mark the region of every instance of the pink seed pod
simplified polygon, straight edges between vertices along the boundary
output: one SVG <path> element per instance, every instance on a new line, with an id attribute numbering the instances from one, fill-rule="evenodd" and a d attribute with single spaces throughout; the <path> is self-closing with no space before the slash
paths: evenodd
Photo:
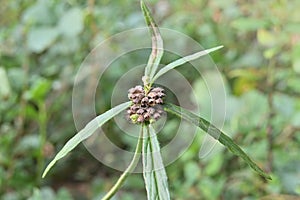
<path id="1" fill-rule="evenodd" d="M 142 109 L 137 110 L 136 114 L 137 113 L 138 114 L 142 114 L 147 111 L 145 111 L 145 110 L 141 108 Z"/>
<path id="2" fill-rule="evenodd" d="M 144 104 L 148 103 L 149 99 L 148 97 L 144 97 L 141 101 L 142 104 Z"/>
<path id="3" fill-rule="evenodd" d="M 157 104 L 162 104 L 163 102 L 164 101 L 160 98 L 158 99 L 156 99 L 155 102 Z"/>
<path id="4" fill-rule="evenodd" d="M 149 99 L 148 103 L 150 106 L 154 106 L 155 104 L 155 100 L 151 98 L 152 99 Z"/>
<path id="5" fill-rule="evenodd" d="M 146 113 L 143 115 L 145 120 L 149 120 L 151 115 L 148 113 Z"/>
<path id="6" fill-rule="evenodd" d="M 159 98 L 161 98 L 165 97 L 165 94 L 161 92 L 158 92 L 157 94 Z"/>
<path id="7" fill-rule="evenodd" d="M 154 99 L 155 98 L 157 97 L 157 94 L 154 92 L 149 92 L 147 96 Z"/>
<path id="8" fill-rule="evenodd" d="M 137 111 L 140 107 L 139 106 L 134 104 L 134 106 L 133 104 L 130 108 L 130 110 L 135 111 Z"/>
<path id="9" fill-rule="evenodd" d="M 137 118 L 137 122 L 141 123 L 144 122 L 144 118 L 143 115 L 139 115 L 138 120 Z"/>
<path id="10" fill-rule="evenodd" d="M 140 85 L 136 86 L 135 86 L 134 90 L 135 88 L 135 90 L 143 92 L 143 87 Z"/>
<path id="11" fill-rule="evenodd" d="M 165 90 L 159 87 L 149 89 L 150 92 L 146 95 L 146 93 L 144 89 L 141 85 L 138 85 L 128 90 L 128 97 L 131 101 L 133 104 L 128 108 L 126 118 L 132 122 L 135 123 L 141 123 L 148 122 L 152 123 L 159 119 L 161 115 L 163 112 L 160 107 L 156 106 L 163 104 L 163 99 L 161 99 L 165 96 L 164 91 Z"/>
<path id="12" fill-rule="evenodd" d="M 150 91 L 157 92 L 164 92 L 164 89 L 159 87 L 155 87 L 157 88 L 154 88 Z"/>
<path id="13" fill-rule="evenodd" d="M 135 98 L 137 99 L 132 99 L 132 101 L 134 104 L 138 104 L 140 102 L 139 99 Z"/>

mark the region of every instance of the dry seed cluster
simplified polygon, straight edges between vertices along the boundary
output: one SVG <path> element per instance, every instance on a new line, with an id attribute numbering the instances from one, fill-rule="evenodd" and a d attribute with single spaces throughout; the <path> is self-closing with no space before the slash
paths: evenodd
<path id="1" fill-rule="evenodd" d="M 160 104 L 163 104 L 163 97 L 165 96 L 164 89 L 163 89 L 159 87 L 151 88 L 147 94 L 142 86 L 138 85 L 133 88 L 129 89 L 128 93 L 128 97 L 132 102 L 133 103 L 131 107 L 127 110 L 127 115 L 128 119 L 132 121 L 134 123 L 141 123 L 148 122 L 152 123 L 160 118 L 163 112 L 162 108 L 161 108 Z"/>

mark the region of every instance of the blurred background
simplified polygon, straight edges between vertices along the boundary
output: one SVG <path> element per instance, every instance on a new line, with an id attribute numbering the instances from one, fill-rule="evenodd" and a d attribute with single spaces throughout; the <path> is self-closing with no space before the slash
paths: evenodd
<path id="1" fill-rule="evenodd" d="M 205 200 L 224 199 L 237 199 L 250 200 L 269 195 L 271 200 L 280 195 L 293 195 L 295 200 L 300 194 L 300 14 L 300 0 L 275 0 L 271 1 L 245 0 L 202 0 L 180 1 L 154 0 L 146 2 L 150 7 L 159 26 L 179 31 L 198 41 L 203 47 L 208 48 L 223 44 L 225 48 L 212 54 L 212 58 L 221 72 L 225 83 L 227 96 L 226 121 L 223 130 L 227 133 L 264 169 L 271 174 L 273 181 L 266 181 L 253 172 L 245 163 L 220 145 L 216 145 L 216 149 L 210 156 L 199 160 L 198 153 L 205 134 L 199 134 L 189 149 L 183 156 L 167 168 L 172 199 L 201 199 Z M 72 113 L 72 88 L 75 75 L 80 65 L 89 52 L 100 42 L 112 35 L 125 30 L 145 26 L 139 2 L 130 0 L 102 1 L 91 0 L 85 1 L 32 0 L 16 1 L 1 0 L 0 17 L 0 199 L 6 200 L 99 199 L 109 190 L 121 173 L 105 166 L 92 157 L 82 144 L 64 159 L 57 164 L 45 179 L 41 179 L 41 174 L 45 166 L 66 141 L 76 133 Z M 146 199 L 142 174 L 131 175 L 114 199 Z M 179 69 L 195 88 L 200 106 L 205 110 L 206 105 L 210 103 L 210 99 L 205 97 L 205 86 L 201 77 L 192 75 L 186 71 Z M 126 72 L 127 66 L 134 65 L 136 59 L 146 60 L 147 55 L 120 61 L 118 71 L 107 72 L 105 84 L 106 92 L 110 94 L 113 87 L 110 81 Z M 97 112 L 101 113 L 110 108 L 110 96 L 103 93 L 97 105 Z M 176 128 L 177 120 L 171 118 L 159 140 L 168 141 L 170 134 Z M 123 142 L 118 129 L 113 127 L 111 122 L 106 128 L 111 132 L 115 142 L 122 146 Z M 161 62 L 166 63 L 172 60 L 166 55 Z"/>

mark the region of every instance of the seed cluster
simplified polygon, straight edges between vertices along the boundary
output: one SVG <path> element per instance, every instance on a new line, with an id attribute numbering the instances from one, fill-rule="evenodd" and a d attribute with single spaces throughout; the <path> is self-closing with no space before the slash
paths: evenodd
<path id="1" fill-rule="evenodd" d="M 151 88 L 147 94 L 142 86 L 138 85 L 133 88 L 129 89 L 128 93 L 128 97 L 132 102 L 133 103 L 131 107 L 127 110 L 127 118 L 134 123 L 141 123 L 148 122 L 152 123 L 159 119 L 163 113 L 163 109 L 159 105 L 163 104 L 163 97 L 165 97 L 164 89 L 163 89 L 159 87 Z"/>

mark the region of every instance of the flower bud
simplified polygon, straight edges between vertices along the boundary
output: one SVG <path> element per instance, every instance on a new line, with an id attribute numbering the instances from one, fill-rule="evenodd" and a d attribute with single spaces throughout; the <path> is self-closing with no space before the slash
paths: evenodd
<path id="1" fill-rule="evenodd" d="M 163 103 L 163 97 L 165 97 L 164 91 L 165 90 L 159 87 L 151 88 L 146 88 L 147 93 L 142 86 L 138 85 L 128 90 L 128 98 L 131 100 L 133 104 L 131 106 L 127 111 L 127 119 L 134 123 L 146 123 L 144 122 L 152 123 L 159 119 L 164 111 L 158 105 L 164 104 Z"/>

